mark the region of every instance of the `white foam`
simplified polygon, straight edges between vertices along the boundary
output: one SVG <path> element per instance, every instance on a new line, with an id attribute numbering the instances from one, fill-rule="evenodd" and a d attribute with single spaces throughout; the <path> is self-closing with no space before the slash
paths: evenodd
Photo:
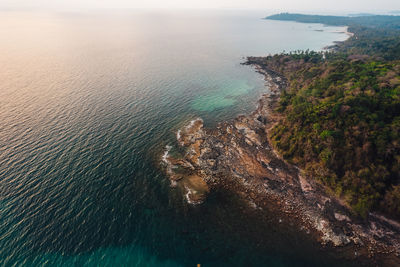
<path id="1" fill-rule="evenodd" d="M 190 198 L 190 194 L 195 194 L 197 191 L 191 189 L 186 186 L 185 185 L 185 189 L 187 190 L 187 194 L 186 192 L 185 197 L 188 203 L 192 205 L 197 205 L 202 203 L 201 201 L 195 202 L 197 201 L 192 201 Z"/>
<path id="2" fill-rule="evenodd" d="M 190 121 L 189 124 L 184 127 L 183 126 L 184 133 L 188 131 L 193 127 L 194 127 L 195 123 L 198 121 L 202 122 L 203 124 L 203 120 L 201 118 L 197 118 L 195 119 Z M 183 130 L 179 129 L 176 134 L 176 137 L 179 143 L 179 144 L 183 146 L 184 144 L 185 143 L 181 140 L 182 136 L 182 131 Z"/>
<path id="3" fill-rule="evenodd" d="M 189 125 L 188 125 L 184 128 L 189 129 L 194 126 L 194 125 L 197 121 L 201 121 L 203 124 L 203 120 L 201 118 L 197 118 L 195 119 L 190 121 Z"/>
<path id="4" fill-rule="evenodd" d="M 168 145 L 166 145 L 166 149 L 162 157 L 162 161 L 168 164 L 169 164 L 168 157 L 169 153 L 172 148 L 172 146 Z"/>

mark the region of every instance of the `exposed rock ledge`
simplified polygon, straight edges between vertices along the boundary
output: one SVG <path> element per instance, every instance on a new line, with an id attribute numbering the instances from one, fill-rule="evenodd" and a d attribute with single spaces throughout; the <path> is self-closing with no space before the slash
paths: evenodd
<path id="1" fill-rule="evenodd" d="M 195 120 L 178 132 L 177 137 L 179 144 L 187 150 L 183 158 L 174 158 L 166 154 L 164 158 L 167 165 L 167 172 L 173 184 L 180 184 L 186 189 L 188 201 L 192 203 L 201 203 L 210 189 L 216 186 L 222 186 L 234 190 L 261 209 L 268 209 L 291 218 L 299 228 L 313 236 L 322 244 L 337 249 L 347 258 L 364 258 L 369 257 L 368 263 L 372 263 L 385 266 L 392 265 L 400 266 L 400 224 L 375 214 L 370 214 L 366 220 L 362 220 L 354 216 L 348 208 L 337 199 L 326 194 L 322 186 L 303 176 L 301 171 L 295 166 L 288 164 L 279 157 L 272 148 L 268 139 L 268 132 L 277 121 L 278 117 L 271 112 L 276 104 L 281 92 L 287 85 L 286 79 L 275 72 L 268 69 L 264 65 L 260 65 L 258 58 L 249 58 L 246 64 L 255 66 L 258 72 L 264 75 L 270 90 L 268 94 L 263 95 L 259 102 L 257 110 L 248 116 L 239 116 L 231 122 L 222 123 L 213 129 L 204 129 L 202 119 Z"/>

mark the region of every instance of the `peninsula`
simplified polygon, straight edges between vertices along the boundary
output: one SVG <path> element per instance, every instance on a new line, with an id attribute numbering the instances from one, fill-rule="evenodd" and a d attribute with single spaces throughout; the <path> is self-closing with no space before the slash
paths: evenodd
<path id="1" fill-rule="evenodd" d="M 230 122 L 225 122 L 212 129 L 204 128 L 201 119 L 197 119 L 178 132 L 177 139 L 186 152 L 180 158 L 165 154 L 166 169 L 173 184 L 182 185 L 189 203 L 202 203 L 209 191 L 216 187 L 223 187 L 236 192 L 255 207 L 286 216 L 299 230 L 309 233 L 324 246 L 328 246 L 341 252 L 342 257 L 389 266 L 400 265 L 400 25 L 400 16 L 373 16 L 351 17 L 317 16 L 284 13 L 268 17 L 270 19 L 348 26 L 353 35 L 347 41 L 340 43 L 323 52 L 301 51 L 261 57 L 249 57 L 244 64 L 254 66 L 265 78 L 270 90 L 259 100 L 258 109 L 251 114 L 240 116 Z"/>

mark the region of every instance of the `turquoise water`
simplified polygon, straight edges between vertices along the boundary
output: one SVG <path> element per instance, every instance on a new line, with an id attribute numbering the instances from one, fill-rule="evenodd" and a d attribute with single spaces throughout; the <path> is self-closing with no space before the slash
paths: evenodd
<path id="1" fill-rule="evenodd" d="M 166 145 L 175 145 L 175 132 L 189 120 L 201 116 L 209 127 L 253 110 L 260 95 L 266 91 L 262 77 L 249 67 L 240 65 L 244 56 L 266 54 L 299 49 L 320 49 L 336 40 L 345 40 L 344 29 L 305 24 L 261 20 L 263 12 L 229 11 L 163 11 L 3 12 L 0 18 L 0 266 L 195 266 L 198 262 L 205 266 L 307 266 L 319 264 L 342 265 L 329 251 L 324 251 L 307 236 L 277 218 L 250 208 L 228 192 L 213 192 L 202 206 L 187 205 L 181 193 L 171 188 L 168 180 L 159 168 L 160 159 Z"/>

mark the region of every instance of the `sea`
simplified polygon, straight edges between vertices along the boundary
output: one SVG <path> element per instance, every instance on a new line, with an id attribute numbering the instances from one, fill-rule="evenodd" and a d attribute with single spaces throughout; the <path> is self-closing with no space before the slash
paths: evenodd
<path id="1" fill-rule="evenodd" d="M 0 266 L 199 266 L 331 266 L 341 266 L 354 264 L 341 260 L 337 253 L 321 246 L 305 232 L 271 212 L 254 208 L 231 192 L 220 190 L 212 192 L 202 205 L 189 205 L 181 191 L 172 187 L 163 169 L 161 159 L 167 147 L 176 147 L 176 132 L 184 125 L 198 117 L 203 119 L 206 127 L 214 127 L 219 123 L 253 111 L 260 96 L 269 91 L 262 76 L 251 67 L 242 65 L 246 57 L 309 49 L 319 51 L 335 42 L 347 39 L 346 28 L 311 24 L 264 20 L 269 11 L 257 10 L 4 10 L 0 11 Z"/>

